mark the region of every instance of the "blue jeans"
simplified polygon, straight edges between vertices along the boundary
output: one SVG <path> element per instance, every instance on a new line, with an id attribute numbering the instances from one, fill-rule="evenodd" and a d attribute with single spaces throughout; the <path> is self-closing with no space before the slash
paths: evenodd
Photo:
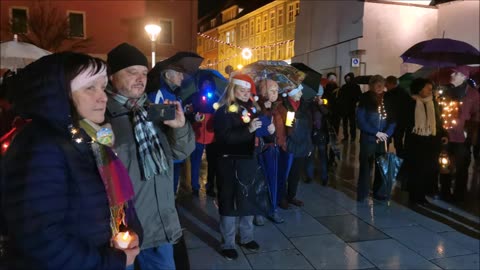
<path id="1" fill-rule="evenodd" d="M 158 247 L 142 250 L 136 258 L 136 262 L 141 270 L 154 270 L 158 269 L 173 270 L 175 269 L 175 264 L 173 250 L 173 244 L 165 244 Z M 134 265 L 131 265 L 126 268 L 126 270 L 134 270 Z"/>
<path id="2" fill-rule="evenodd" d="M 200 172 L 202 157 L 205 147 L 205 145 L 200 143 L 196 142 L 196 146 L 194 151 L 192 152 L 190 156 L 191 168 L 191 182 L 192 190 L 197 191 L 200 189 L 199 179 L 200 175 Z"/>

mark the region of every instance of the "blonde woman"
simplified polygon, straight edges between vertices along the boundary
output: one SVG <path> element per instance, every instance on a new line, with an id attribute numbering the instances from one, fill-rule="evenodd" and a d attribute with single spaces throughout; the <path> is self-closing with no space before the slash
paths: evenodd
<path id="1" fill-rule="evenodd" d="M 259 245 L 254 241 L 253 230 L 253 216 L 257 213 L 255 205 L 255 192 L 252 185 L 258 169 L 255 151 L 255 131 L 261 127 L 262 123 L 256 114 L 260 112 L 259 106 L 252 98 L 252 93 L 256 94 L 254 82 L 248 75 L 239 74 L 233 77 L 219 102 L 220 106 L 215 114 L 214 129 L 218 152 L 217 184 L 220 221 L 220 229 L 223 240 L 221 253 L 227 259 L 232 260 L 238 257 L 235 242 L 237 216 L 239 220 L 240 245 L 251 251 L 259 251 Z"/>

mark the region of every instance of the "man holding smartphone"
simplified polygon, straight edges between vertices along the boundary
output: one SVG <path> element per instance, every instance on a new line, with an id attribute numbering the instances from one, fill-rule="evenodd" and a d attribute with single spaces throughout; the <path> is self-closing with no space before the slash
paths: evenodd
<path id="1" fill-rule="evenodd" d="M 110 70 L 109 77 L 111 88 L 107 90 L 108 96 L 106 119 L 111 123 L 113 130 L 116 135 L 114 146 L 119 158 L 126 166 L 133 184 L 135 195 L 134 201 L 137 214 L 144 231 L 144 239 L 141 247 L 141 251 L 135 260 L 141 269 L 176 269 L 173 254 L 173 245 L 183 236 L 174 200 L 174 195 L 171 188 L 173 176 L 173 160 L 184 159 L 189 156 L 195 147 L 195 140 L 193 131 L 190 125 L 186 122 L 182 107 L 178 101 L 164 101 L 168 104 L 175 105 L 176 109 L 174 120 L 156 121 L 149 121 L 147 112 L 149 104 L 145 90 L 148 68 L 147 58 L 136 48 L 124 42 L 109 52 L 107 61 Z"/>
<path id="2" fill-rule="evenodd" d="M 152 102 L 156 104 L 163 104 L 165 100 L 175 100 L 181 103 L 181 100 L 178 96 L 182 82 L 184 78 L 183 74 L 184 70 L 183 68 L 173 63 L 167 64 L 163 70 L 161 70 L 160 74 L 149 74 L 149 81 L 151 76 L 160 76 L 159 80 L 160 82 L 160 87 L 155 91 L 148 93 L 148 99 Z M 175 194 L 178 188 L 178 184 L 179 180 L 181 167 L 184 162 L 184 158 L 180 160 L 174 160 L 173 188 Z M 198 193 L 199 187 L 194 187 L 192 184 L 192 189 Z M 156 72 L 154 69 L 150 73 Z M 151 84 L 150 80 L 148 83 Z"/>

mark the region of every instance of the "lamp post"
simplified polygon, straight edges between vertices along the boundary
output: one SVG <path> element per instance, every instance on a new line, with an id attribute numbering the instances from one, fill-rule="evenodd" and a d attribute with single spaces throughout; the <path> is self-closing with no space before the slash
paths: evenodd
<path id="1" fill-rule="evenodd" d="M 149 36 L 150 40 L 152 41 L 151 45 L 152 49 L 152 69 L 155 65 L 155 42 L 158 36 L 161 31 L 161 27 L 159 25 L 153 24 L 149 24 L 145 26 L 145 30 Z"/>

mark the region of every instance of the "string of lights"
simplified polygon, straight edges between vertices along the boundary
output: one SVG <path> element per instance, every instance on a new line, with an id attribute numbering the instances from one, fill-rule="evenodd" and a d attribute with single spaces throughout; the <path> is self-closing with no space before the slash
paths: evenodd
<path id="1" fill-rule="evenodd" d="M 235 45 L 231 43 L 228 43 L 224 41 L 207 35 L 202 33 L 197 33 L 198 36 L 211 40 L 215 42 L 229 46 L 233 48 L 242 49 L 240 50 L 247 49 L 247 48 L 242 47 Z M 271 48 L 280 46 L 294 41 L 294 39 L 291 39 L 287 40 L 278 42 L 268 45 L 257 46 L 249 48 L 251 50 L 257 50 L 265 48 Z"/>
<path id="2" fill-rule="evenodd" d="M 235 54 L 227 58 L 225 58 L 219 61 L 212 63 L 201 65 L 200 67 L 204 68 L 209 67 L 215 66 L 219 64 L 230 60 L 238 56 L 238 54 Z"/>

